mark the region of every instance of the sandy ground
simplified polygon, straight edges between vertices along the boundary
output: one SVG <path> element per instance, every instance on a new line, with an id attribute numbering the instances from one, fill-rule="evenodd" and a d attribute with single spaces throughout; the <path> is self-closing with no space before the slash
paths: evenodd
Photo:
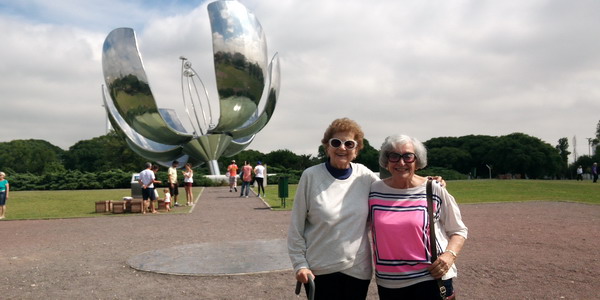
<path id="1" fill-rule="evenodd" d="M 285 238 L 291 212 L 272 212 L 256 197 L 240 198 L 226 188 L 207 188 L 191 214 L 136 215 L 54 220 L 12 221 L 0 221 L 0 299 L 297 299 L 293 293 L 295 282 L 291 271 L 249 275 L 208 277 L 167 275 L 136 271 L 125 264 L 128 258 L 147 251 L 195 243 L 226 241 L 242 241 Z M 600 244 L 600 206 L 561 202 L 528 202 L 524 203 L 461 205 L 462 216 L 469 229 L 469 238 L 457 262 L 459 274 L 455 284 L 461 299 L 599 299 L 600 261 L 595 251 Z M 372 282 L 368 299 L 377 299 L 376 288 Z"/>

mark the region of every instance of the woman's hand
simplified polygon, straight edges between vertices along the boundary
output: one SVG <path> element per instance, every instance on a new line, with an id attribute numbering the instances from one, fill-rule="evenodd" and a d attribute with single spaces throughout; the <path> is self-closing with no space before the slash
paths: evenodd
<path id="1" fill-rule="evenodd" d="M 310 276 L 314 279 L 315 276 L 314 275 L 311 270 L 306 268 L 301 268 L 303 269 L 298 270 L 296 274 L 296 280 L 304 284 L 308 283 L 309 279 L 309 275 Z"/>
<path id="2" fill-rule="evenodd" d="M 454 255 L 448 252 L 444 252 L 442 255 L 438 256 L 437 260 L 430 266 L 429 265 L 428 269 L 432 276 L 436 279 L 438 279 L 445 275 L 454 263 L 455 259 Z"/>
<path id="3" fill-rule="evenodd" d="M 446 186 L 446 182 L 445 181 L 442 177 L 443 176 L 428 176 L 427 179 L 431 179 L 439 182 L 440 184 L 440 186 L 444 187 Z"/>

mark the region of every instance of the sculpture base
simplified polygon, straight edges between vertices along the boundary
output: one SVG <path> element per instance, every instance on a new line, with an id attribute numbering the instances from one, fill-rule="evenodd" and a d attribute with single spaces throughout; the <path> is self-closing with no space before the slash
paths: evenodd
<path id="1" fill-rule="evenodd" d="M 133 268 L 139 270 L 164 274 L 181 275 L 211 276 L 238 275 L 288 270 L 290 266 L 286 240 L 257 240 L 253 241 L 242 241 L 220 242 L 184 245 L 142 253 L 127 260 L 127 264 Z"/>
<path id="2" fill-rule="evenodd" d="M 221 174 L 219 168 L 219 166 L 217 160 L 211 160 L 207 162 L 209 169 L 211 175 L 219 175 Z"/>

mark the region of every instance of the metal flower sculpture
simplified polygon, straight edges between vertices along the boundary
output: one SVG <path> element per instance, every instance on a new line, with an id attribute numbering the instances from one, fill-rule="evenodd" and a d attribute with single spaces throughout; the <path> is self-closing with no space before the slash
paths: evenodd
<path id="1" fill-rule="evenodd" d="M 194 70 L 190 61 L 182 56 L 182 82 L 183 104 L 193 132 L 188 132 L 173 109 L 158 108 L 147 79 L 133 28 L 118 28 L 109 33 L 104 43 L 102 62 L 106 88 L 102 89 L 105 107 L 113 128 L 122 134 L 131 149 L 145 158 L 170 166 L 170 161 L 191 162 L 194 166 L 207 162 L 212 175 L 220 174 L 217 159 L 221 156 L 232 156 L 246 148 L 252 141 L 257 133 L 268 123 L 274 111 L 280 88 L 280 68 L 277 53 L 268 64 L 266 39 L 260 24 L 253 14 L 237 1 L 216 1 L 208 5 L 212 33 L 214 60 L 220 115 L 216 123 L 205 86 Z M 204 96 L 200 97 L 199 89 L 204 91 Z"/>

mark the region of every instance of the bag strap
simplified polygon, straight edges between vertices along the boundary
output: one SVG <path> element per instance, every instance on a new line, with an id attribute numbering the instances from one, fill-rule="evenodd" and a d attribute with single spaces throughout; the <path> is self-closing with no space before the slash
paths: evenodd
<path id="1" fill-rule="evenodd" d="M 438 256 L 436 242 L 434 213 L 433 210 L 433 200 L 432 183 L 432 179 L 428 179 L 426 187 L 427 203 L 427 207 L 429 224 L 430 240 L 431 264 L 437 260 Z M 446 299 L 446 289 L 441 278 L 436 280 L 439 288 L 440 294 L 441 299 Z"/>

